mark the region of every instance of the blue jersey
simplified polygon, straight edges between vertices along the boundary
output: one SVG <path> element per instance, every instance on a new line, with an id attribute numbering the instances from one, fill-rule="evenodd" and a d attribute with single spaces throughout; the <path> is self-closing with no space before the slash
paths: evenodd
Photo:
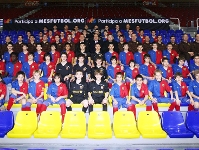
<path id="1" fill-rule="evenodd" d="M 140 64 L 138 65 L 144 64 L 144 54 L 145 56 L 146 52 L 141 52 L 143 53 L 136 52 L 134 55 L 134 59 L 136 64 Z"/>
<path id="2" fill-rule="evenodd" d="M 133 96 L 137 98 L 143 98 L 147 95 L 149 95 L 149 94 L 148 90 L 147 85 L 143 84 L 141 85 L 141 89 L 139 89 L 138 90 L 137 85 L 135 82 L 131 87 L 131 96 Z"/>
<path id="3" fill-rule="evenodd" d="M 109 51 L 105 53 L 105 59 L 109 65 L 110 63 L 111 65 L 111 60 L 110 60 L 112 56 L 116 56 L 117 60 L 118 58 L 118 53 L 116 52 L 110 53 Z"/>
<path id="4" fill-rule="evenodd" d="M 185 82 L 181 82 L 181 85 L 179 84 L 175 81 L 172 83 L 172 88 L 174 92 L 177 91 L 179 97 L 185 97 L 186 95 L 186 93 L 188 90 L 187 86 Z"/>
<path id="5" fill-rule="evenodd" d="M 6 63 L 9 62 L 10 62 L 10 53 L 9 52 L 5 52 L 3 55 L 3 61 L 4 59 Z"/>
<path id="6" fill-rule="evenodd" d="M 189 67 L 190 69 L 190 73 L 191 72 L 195 70 L 198 70 L 199 69 L 199 65 L 198 67 L 195 63 L 193 65 L 192 63 Z"/>
<path id="7" fill-rule="evenodd" d="M 192 92 L 194 95 L 199 96 L 199 81 L 198 83 L 195 79 L 194 81 L 191 81 L 189 85 L 189 88 L 188 88 L 190 92 Z"/>
<path id="8" fill-rule="evenodd" d="M 43 91 L 44 93 L 45 83 L 42 81 L 41 81 L 37 83 L 33 81 L 29 83 L 28 93 L 30 94 L 35 98 L 39 97 L 40 96 Z"/>
<path id="9" fill-rule="evenodd" d="M 128 97 L 128 91 L 125 83 L 124 83 L 120 85 L 119 86 L 116 82 L 115 85 L 114 83 L 111 89 L 110 94 L 110 95 L 114 97 L 115 98 L 126 98 L 127 95 Z"/>
<path id="10" fill-rule="evenodd" d="M 54 83 L 50 84 L 50 85 L 47 91 L 47 94 L 50 95 L 54 97 L 67 96 L 68 95 L 68 91 L 65 84 L 63 83 L 62 83 L 58 86 Z"/>
<path id="11" fill-rule="evenodd" d="M 23 64 L 23 63 L 28 61 L 28 54 L 29 53 L 25 54 L 22 52 L 20 52 L 18 57 L 20 62 Z"/>

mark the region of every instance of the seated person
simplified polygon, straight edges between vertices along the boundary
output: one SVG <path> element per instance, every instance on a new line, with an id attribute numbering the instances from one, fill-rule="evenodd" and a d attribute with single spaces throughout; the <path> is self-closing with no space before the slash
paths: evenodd
<path id="1" fill-rule="evenodd" d="M 2 74 L 0 74 L 0 111 L 4 110 L 5 108 L 4 107 L 5 99 L 7 92 L 6 86 L 4 82 L 3 83 Z"/>
<path id="2" fill-rule="evenodd" d="M 81 104 L 83 105 L 82 110 L 85 114 L 88 108 L 88 90 L 87 86 L 88 86 L 86 82 L 83 79 L 83 71 L 81 70 L 77 70 L 75 73 L 75 81 L 71 82 L 70 84 L 68 100 L 66 101 L 67 111 L 72 111 L 72 109 L 71 105 L 74 104 Z"/>
<path id="3" fill-rule="evenodd" d="M 179 57 L 179 55 L 174 49 L 173 51 L 173 47 L 171 43 L 168 43 L 167 45 L 167 49 L 165 50 L 163 50 L 163 57 L 169 58 L 168 59 L 170 64 L 174 64 Z"/>
<path id="4" fill-rule="evenodd" d="M 58 73 L 57 72 L 54 76 L 54 82 L 49 86 L 47 91 L 48 99 L 44 101 L 42 105 L 40 111 L 40 115 L 43 111 L 47 111 L 46 110 L 49 105 L 58 104 L 60 105 L 62 118 L 62 124 L 64 121 L 64 119 L 66 111 L 66 102 L 65 98 L 66 99 L 68 95 L 68 89 L 67 89 L 65 84 L 61 82 L 61 75 Z"/>
<path id="5" fill-rule="evenodd" d="M 96 80 L 91 82 L 88 87 L 88 93 L 89 101 L 88 99 L 89 105 L 89 112 L 92 112 L 93 110 L 93 105 L 96 104 L 102 104 L 103 109 L 101 110 L 106 111 L 107 111 L 107 106 L 109 93 L 108 84 L 104 81 L 102 80 L 103 74 L 103 72 L 99 70 L 96 70 L 94 73 Z"/>
<path id="6" fill-rule="evenodd" d="M 175 107 L 176 111 L 180 111 L 180 104 L 183 103 L 189 104 L 188 109 L 188 111 L 190 111 L 194 110 L 194 101 L 189 91 L 188 92 L 188 88 L 185 82 L 183 82 L 183 78 L 181 73 L 179 72 L 178 71 L 175 75 L 175 80 L 172 84 L 172 88 L 174 92 L 176 101 L 176 105 Z"/>
<path id="7" fill-rule="evenodd" d="M 117 52 L 114 51 L 114 44 L 113 43 L 109 43 L 109 46 L 108 47 L 109 51 L 105 53 L 105 55 L 106 67 L 108 67 L 108 65 L 111 65 L 111 57 L 114 56 L 117 58 L 117 61 L 119 57 Z"/>
<path id="8" fill-rule="evenodd" d="M 152 103 L 149 99 L 149 93 L 147 85 L 143 83 L 143 78 L 142 76 L 138 74 L 135 78 L 135 83 L 131 86 L 131 90 L 130 94 L 132 101 L 131 100 L 132 106 L 131 105 L 135 118 L 136 116 L 136 110 L 135 105 L 137 104 L 141 105 L 146 104 L 146 111 L 151 111 L 152 109 Z"/>
<path id="9" fill-rule="evenodd" d="M 28 84 L 25 80 L 25 73 L 23 71 L 19 71 L 16 75 L 16 80 L 12 82 L 12 89 L 11 94 L 8 101 L 7 109 L 9 112 L 12 107 L 14 103 L 19 104 L 19 103 L 22 104 L 22 109 L 20 110 L 25 111 L 30 111 L 30 108 L 26 107 L 26 97 L 28 93 Z"/>

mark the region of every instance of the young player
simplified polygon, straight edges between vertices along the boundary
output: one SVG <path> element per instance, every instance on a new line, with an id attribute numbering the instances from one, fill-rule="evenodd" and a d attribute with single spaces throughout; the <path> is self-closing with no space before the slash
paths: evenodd
<path id="1" fill-rule="evenodd" d="M 28 45 L 27 44 L 23 44 L 22 48 L 23 50 L 23 51 L 19 53 L 19 63 L 20 61 L 23 65 L 23 63 L 28 61 Z"/>
<path id="2" fill-rule="evenodd" d="M 28 91 L 29 95 L 29 99 L 27 100 L 26 107 L 30 108 L 31 106 L 31 104 L 37 104 L 36 112 L 38 116 L 40 114 L 41 108 L 44 98 L 44 92 L 45 84 L 44 82 L 40 80 L 41 74 L 42 73 L 38 70 L 35 70 L 33 74 L 33 81 L 30 82 L 29 85 Z"/>
<path id="3" fill-rule="evenodd" d="M 88 95 L 89 99 L 88 97 L 89 107 L 89 112 L 92 112 L 93 110 L 93 105 L 96 104 L 102 104 L 103 109 L 101 110 L 106 111 L 107 111 L 107 105 L 109 93 L 108 84 L 104 81 L 102 80 L 103 74 L 103 72 L 99 70 L 96 70 L 94 73 L 96 80 L 91 82 L 89 85 L 88 90 Z"/>
<path id="4" fill-rule="evenodd" d="M 167 58 L 163 58 L 162 61 L 162 65 L 160 65 L 159 64 L 158 69 L 162 71 L 162 75 L 163 79 L 167 80 L 169 84 L 170 82 L 171 84 L 173 77 L 173 70 L 169 63 L 169 59 Z"/>
<path id="5" fill-rule="evenodd" d="M 102 57 L 97 57 L 95 63 L 96 64 L 94 68 L 93 66 L 91 69 L 91 78 L 92 80 L 96 80 L 95 75 L 95 71 L 97 70 L 101 70 L 99 71 L 103 72 L 103 75 L 101 79 L 103 81 L 107 81 L 107 76 L 108 78 L 107 73 L 107 71 L 105 67 L 102 66 L 103 61 Z"/>
<path id="6" fill-rule="evenodd" d="M 114 83 L 116 78 L 116 74 L 119 72 L 122 72 L 123 70 L 123 66 L 121 66 L 117 64 L 117 60 L 116 56 L 112 56 L 110 60 L 111 60 L 111 66 L 110 64 L 107 68 L 108 82 L 109 88 L 111 88 L 113 83 Z"/>
<path id="7" fill-rule="evenodd" d="M 139 74 L 139 69 L 135 67 L 135 61 L 134 60 L 130 60 L 130 62 L 129 66 L 125 71 L 125 80 L 128 91 L 130 90 L 130 84 L 133 84 L 134 82 L 135 77 Z"/>
<path id="8" fill-rule="evenodd" d="M 56 45 L 55 44 L 51 44 L 51 52 L 50 53 L 52 58 L 52 62 L 56 65 L 59 63 L 60 59 L 60 54 L 57 50 L 56 52 Z"/>
<path id="9" fill-rule="evenodd" d="M 74 63 L 75 55 L 74 51 L 71 50 L 71 46 L 70 43 L 66 43 L 65 45 L 65 49 L 66 50 L 62 51 L 66 53 L 68 57 L 67 58 L 67 62 L 72 64 L 73 66 Z"/>
<path id="10" fill-rule="evenodd" d="M 68 90 L 69 88 L 69 83 L 72 76 L 72 64 L 68 63 L 67 61 L 68 57 L 67 59 L 67 55 L 66 53 L 62 53 L 61 56 L 61 61 L 58 65 L 57 63 L 56 70 L 55 72 L 58 73 L 60 73 L 62 78 L 61 82 L 66 83 Z"/>
<path id="11" fill-rule="evenodd" d="M 142 44 L 138 44 L 137 47 L 138 52 L 134 53 L 134 57 L 135 63 L 140 65 L 144 64 L 144 55 L 147 53 L 143 51 L 143 47 Z"/>
<path id="12" fill-rule="evenodd" d="M 12 52 L 10 55 L 11 59 L 11 62 L 8 62 L 6 65 L 6 69 L 5 78 L 4 76 L 3 80 L 6 84 L 6 85 L 10 83 L 14 80 L 15 80 L 15 77 L 17 73 L 18 72 L 22 69 L 22 65 L 19 61 L 18 63 L 18 54 L 16 52 Z"/>
<path id="13" fill-rule="evenodd" d="M 168 84 L 169 83 L 165 80 L 162 80 L 162 74 L 161 70 L 156 70 L 154 74 L 155 76 L 155 80 L 153 80 L 150 82 L 148 87 L 149 91 L 149 95 L 152 100 L 152 104 L 155 111 L 159 114 L 158 106 L 157 103 L 171 103 L 170 107 L 169 107 L 168 111 L 173 111 L 176 105 L 176 104 L 175 100 L 173 96 L 173 92 Z M 165 97 L 165 92 L 169 92 L 171 98 Z"/>
<path id="14" fill-rule="evenodd" d="M 134 60 L 134 56 L 132 52 L 129 51 L 129 48 L 128 43 L 124 43 L 123 46 L 124 49 L 121 53 L 120 51 L 119 58 L 119 63 L 124 66 L 124 71 L 129 65 L 130 60 Z"/>
<path id="15" fill-rule="evenodd" d="M 152 109 L 152 103 L 149 99 L 149 93 L 147 85 L 143 83 L 143 78 L 142 76 L 138 74 L 135 78 L 135 82 L 131 87 L 131 91 L 130 93 L 132 101 L 131 100 L 132 106 L 131 105 L 135 118 L 136 116 L 136 110 L 135 105 L 137 104 L 141 105 L 146 104 L 146 111 L 151 111 Z"/>
<path id="16" fill-rule="evenodd" d="M 48 99 L 44 101 L 42 105 L 40 111 L 40 115 L 43 111 L 47 111 L 46 110 L 49 105 L 58 104 L 60 105 L 62 118 L 62 123 L 64 122 L 64 118 L 66 113 L 66 102 L 65 98 L 66 99 L 68 95 L 68 89 L 67 89 L 65 84 L 61 82 L 61 75 L 59 73 L 55 73 L 54 78 L 54 82 L 49 86 L 47 91 Z"/>
<path id="17" fill-rule="evenodd" d="M 174 75 L 175 74 L 178 72 L 180 72 L 182 74 L 183 80 L 188 86 L 189 84 L 193 78 L 187 66 L 183 65 L 185 64 L 185 58 L 183 57 L 179 57 L 178 61 L 178 65 L 176 64 L 172 65 Z"/>
<path id="18" fill-rule="evenodd" d="M 13 48 L 13 42 L 12 44 L 11 42 L 7 44 L 7 47 L 8 51 L 3 54 L 3 61 L 6 63 L 11 61 L 10 55 L 13 51 L 14 53 Z"/>
<path id="19" fill-rule="evenodd" d="M 52 61 L 51 63 L 52 59 L 52 58 L 50 54 L 51 53 L 46 52 L 48 53 L 45 53 L 44 58 L 43 57 L 44 61 L 41 65 L 40 63 L 39 69 L 41 73 L 42 71 L 43 75 L 41 78 L 42 81 L 46 83 L 48 83 L 52 82 L 52 77 L 55 70 L 55 65 Z"/>
<path id="20" fill-rule="evenodd" d="M 7 93 L 7 89 L 5 84 L 4 83 L 2 79 L 2 75 L 0 72 L 0 111 L 5 109 L 3 107 L 5 106 L 3 106 L 5 102 L 5 98 Z"/>
<path id="21" fill-rule="evenodd" d="M 92 67 L 95 67 L 96 65 L 96 59 L 100 57 L 102 58 L 103 62 L 102 66 L 106 67 L 105 66 L 105 62 L 103 54 L 101 52 L 101 47 L 99 43 L 96 43 L 95 46 L 95 52 L 93 53 L 91 53 L 91 63 Z"/>
<path id="22" fill-rule="evenodd" d="M 164 50 L 163 53 L 163 57 L 169 58 L 168 59 L 170 64 L 173 64 L 177 61 L 175 60 L 179 58 L 179 54 L 174 50 L 173 51 L 173 47 L 171 43 L 168 43 L 167 46 L 167 50 Z"/>
<path id="23" fill-rule="evenodd" d="M 190 67 L 190 72 L 193 73 L 194 73 L 194 71 L 199 69 L 199 54 L 196 54 L 194 57 L 194 63 L 192 64 L 190 64 L 189 69 Z"/>
<path id="24" fill-rule="evenodd" d="M 25 73 L 23 71 L 19 71 L 16 75 L 16 80 L 12 82 L 12 89 L 11 94 L 8 101 L 7 109 L 9 112 L 12 107 L 14 103 L 15 103 L 19 104 L 18 103 L 22 104 L 22 109 L 20 110 L 24 111 L 28 111 L 31 109 L 27 107 L 26 106 L 26 97 L 28 93 L 28 84 L 29 83 L 25 82 Z"/>
<path id="25" fill-rule="evenodd" d="M 2 56 L 0 56 L 0 73 L 2 76 L 2 78 L 5 74 L 6 69 L 6 65 L 4 61 L 2 60 Z"/>
<path id="26" fill-rule="evenodd" d="M 89 66 L 91 66 L 91 60 L 90 51 L 89 53 L 86 49 L 86 44 L 84 43 L 80 43 L 80 51 L 79 49 L 76 53 L 76 56 L 74 62 L 75 65 L 77 62 L 77 56 L 79 56 L 81 54 L 85 55 L 84 59 L 84 63 L 88 65 Z"/>
<path id="27" fill-rule="evenodd" d="M 161 59 L 163 58 L 162 51 L 158 50 L 157 47 L 157 43 L 153 43 L 152 46 L 153 49 L 148 52 L 148 53 L 150 56 L 151 60 L 154 64 L 159 65 L 161 64 Z"/>
<path id="28" fill-rule="evenodd" d="M 123 76 L 121 72 L 118 72 L 116 75 L 116 83 L 114 83 L 111 89 L 110 93 L 111 99 L 112 97 L 113 107 L 113 114 L 122 106 L 123 108 L 127 108 L 128 111 L 131 111 L 131 104 L 129 100 L 128 101 L 128 96 L 129 92 L 128 94 L 127 88 L 125 83 L 123 83 Z"/>
<path id="29" fill-rule="evenodd" d="M 189 90 L 194 101 L 194 105 L 195 111 L 198 111 L 199 109 L 199 70 L 195 70 L 194 72 L 195 78 L 195 80 L 191 81 L 190 85 L 189 86 Z"/>
<path id="30" fill-rule="evenodd" d="M 172 88 L 174 92 L 176 101 L 176 105 L 175 107 L 176 111 L 180 111 L 180 105 L 181 103 L 185 103 L 189 104 L 188 109 L 188 111 L 190 111 L 194 110 L 194 100 L 193 100 L 191 95 L 185 82 L 183 82 L 183 78 L 181 73 L 179 72 L 178 71 L 175 75 L 175 80 L 177 80 L 173 82 Z M 188 95 L 189 97 L 189 98 L 187 97 Z"/>
<path id="31" fill-rule="evenodd" d="M 106 66 L 111 65 L 111 57 L 114 56 L 117 58 L 118 61 L 118 53 L 114 51 L 114 44 L 113 43 L 109 43 L 108 50 L 109 48 L 109 51 L 105 53 L 105 56 Z"/>
<path id="32" fill-rule="evenodd" d="M 32 52 L 28 53 L 28 62 L 24 62 L 22 66 L 22 71 L 25 72 L 27 81 L 28 82 L 32 79 L 33 75 L 33 73 L 34 71 L 39 69 L 39 65 L 37 63 L 33 61 L 34 57 L 34 53 L 30 53 Z"/>
<path id="33" fill-rule="evenodd" d="M 36 50 L 37 50 L 34 54 L 34 61 L 40 65 L 42 62 L 43 64 L 44 59 L 43 59 L 45 54 L 46 53 L 42 51 L 42 46 L 39 42 L 37 45 L 36 43 Z"/>
<path id="34" fill-rule="evenodd" d="M 69 90 L 69 94 L 68 99 L 66 102 L 67 107 L 67 111 L 72 111 L 72 109 L 71 105 L 74 104 L 81 104 L 83 105 L 82 110 L 85 114 L 88 108 L 88 91 L 87 84 L 83 79 L 83 71 L 79 70 L 78 69 L 75 73 L 75 76 L 76 80 L 72 82 L 71 82 Z"/>
<path id="35" fill-rule="evenodd" d="M 78 64 L 76 64 L 73 68 L 73 72 L 72 79 L 70 80 L 74 81 L 75 79 L 75 75 L 77 70 L 81 70 L 83 72 L 83 76 L 82 80 L 85 81 L 89 82 L 91 79 L 91 70 L 90 66 L 89 66 L 83 62 L 86 62 L 84 61 L 85 57 L 85 55 L 83 54 L 79 54 L 77 58 L 78 58 Z"/>
<path id="36" fill-rule="evenodd" d="M 150 55 L 149 54 L 145 54 L 144 57 L 144 64 L 142 65 L 140 65 L 139 70 L 140 74 L 142 75 L 144 79 L 147 79 L 144 81 L 147 85 L 147 81 L 148 83 L 152 80 L 154 80 L 154 78 L 155 66 L 152 64 L 151 63 Z"/>

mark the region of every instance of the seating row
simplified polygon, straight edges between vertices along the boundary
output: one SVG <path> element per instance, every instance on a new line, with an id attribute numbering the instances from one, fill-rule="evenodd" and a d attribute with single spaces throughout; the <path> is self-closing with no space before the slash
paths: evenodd
<path id="1" fill-rule="evenodd" d="M 103 139 L 112 138 L 112 131 L 110 117 L 108 112 L 91 112 L 88 123 L 88 128 L 86 131 L 86 120 L 84 112 L 76 112 L 72 111 L 66 113 L 64 123 L 62 127 L 60 113 L 55 111 L 47 111 L 42 113 L 38 123 L 36 113 L 32 111 L 19 111 L 16 117 L 15 125 L 14 122 L 13 111 L 2 111 L 0 114 L 0 137 L 4 137 L 6 134 L 8 138 L 30 138 L 33 134 L 35 138 L 57 138 L 60 134 L 61 138 L 85 138 L 87 132 L 88 137 L 88 138 L 95 139 Z M 199 139 L 199 112 L 187 112 L 186 117 L 186 121 L 185 123 L 181 112 L 163 112 L 161 122 L 157 113 L 153 111 L 143 111 L 139 113 L 137 123 L 132 112 L 126 111 L 117 111 L 114 116 L 113 127 L 113 131 L 116 138 L 139 138 L 141 134 L 142 138 L 166 138 L 168 133 L 169 138 L 193 138 L 194 134 Z"/>

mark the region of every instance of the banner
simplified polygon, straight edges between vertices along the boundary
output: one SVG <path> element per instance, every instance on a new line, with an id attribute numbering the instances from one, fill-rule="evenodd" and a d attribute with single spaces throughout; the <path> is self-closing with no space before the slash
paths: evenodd
<path id="1" fill-rule="evenodd" d="M 134 29 L 138 24 L 142 29 L 146 29 L 151 30 L 151 29 L 162 30 L 168 30 L 169 28 L 170 21 L 169 19 L 161 18 L 145 19 L 127 18 L 117 18 L 113 19 L 101 18 L 95 19 L 97 18 L 86 18 L 88 19 L 82 18 L 75 18 L 71 19 L 22 19 L 24 20 L 18 19 L 5 19 L 4 22 L 4 30 L 43 30 L 44 25 L 45 26 L 52 30 L 53 25 L 57 25 L 59 30 L 63 30 L 65 24 L 69 25 L 69 29 L 73 29 L 75 25 L 78 25 L 80 29 L 83 29 L 86 24 L 88 25 L 91 30 L 95 25 L 99 25 L 99 29 L 104 29 L 104 25 L 108 25 L 110 29 L 114 29 L 116 24 L 120 25 L 120 29 L 125 29 L 126 24 L 130 24 L 131 28 Z"/>

